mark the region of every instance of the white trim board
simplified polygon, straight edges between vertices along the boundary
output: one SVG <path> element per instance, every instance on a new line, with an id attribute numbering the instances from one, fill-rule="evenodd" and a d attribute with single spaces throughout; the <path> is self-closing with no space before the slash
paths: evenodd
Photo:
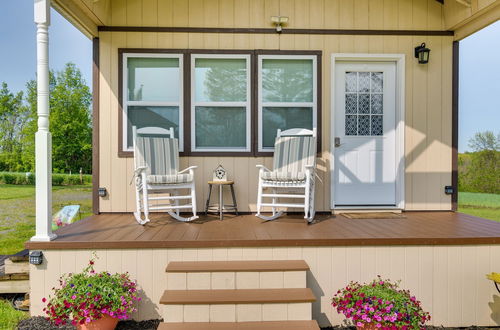
<path id="1" fill-rule="evenodd" d="M 330 208 L 335 209 L 334 179 L 335 149 L 334 143 L 335 135 L 335 114 L 334 110 L 335 100 L 335 71 L 337 62 L 392 62 L 396 63 L 396 112 L 395 116 L 396 126 L 396 179 L 396 208 L 401 209 L 405 209 L 405 178 L 405 156 L 404 152 L 405 140 L 405 54 L 371 54 L 335 53 L 331 55 L 331 78 L 330 129 L 330 147 L 329 149 L 331 166 L 330 171 L 331 182 L 330 180 Z M 360 206 L 358 208 L 373 208 L 373 206 L 366 207 Z"/>

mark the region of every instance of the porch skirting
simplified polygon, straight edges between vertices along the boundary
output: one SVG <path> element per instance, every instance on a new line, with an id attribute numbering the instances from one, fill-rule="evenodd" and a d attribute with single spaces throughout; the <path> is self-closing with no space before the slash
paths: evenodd
<path id="1" fill-rule="evenodd" d="M 332 294 L 352 280 L 369 281 L 378 275 L 395 280 L 401 279 L 402 287 L 409 289 L 423 304 L 424 309 L 432 314 L 431 324 L 455 327 L 474 325 L 483 326 L 500 325 L 500 297 L 490 280 L 486 279 L 485 274 L 492 271 L 500 271 L 500 244 L 484 244 L 478 245 L 368 246 L 280 247 L 178 248 L 96 249 L 98 258 L 95 265 L 97 271 L 128 272 L 137 280 L 142 291 L 142 299 L 134 316 L 137 320 L 154 319 L 162 317 L 164 305 L 159 304 L 160 297 L 169 284 L 165 268 L 170 261 L 252 260 L 305 260 L 311 269 L 307 274 L 307 287 L 312 289 L 318 299 L 313 305 L 312 317 L 322 326 L 339 325 L 344 319 L 329 305 Z M 64 250 L 43 250 L 45 259 L 43 264 L 38 266 L 30 265 L 31 315 L 42 315 L 42 298 L 49 296 L 52 287 L 58 285 L 58 277 L 64 273 L 80 271 L 87 265 L 93 249 L 74 249 Z"/>

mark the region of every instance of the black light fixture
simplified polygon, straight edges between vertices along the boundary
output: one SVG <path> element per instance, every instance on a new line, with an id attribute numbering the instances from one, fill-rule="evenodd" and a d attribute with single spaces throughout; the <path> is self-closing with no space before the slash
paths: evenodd
<path id="1" fill-rule="evenodd" d="M 430 54 L 430 49 L 428 48 L 426 48 L 426 44 L 424 43 L 423 43 L 419 46 L 415 47 L 415 58 L 418 58 L 418 63 L 420 64 L 424 64 L 428 63 Z"/>
<path id="2" fill-rule="evenodd" d="M 29 260 L 30 264 L 37 265 L 41 265 L 43 262 L 43 255 L 42 251 L 32 251 L 29 256 Z"/>
<path id="3" fill-rule="evenodd" d="M 98 195 L 101 197 L 106 197 L 107 195 L 107 189 L 103 187 L 99 187 L 98 190 Z"/>

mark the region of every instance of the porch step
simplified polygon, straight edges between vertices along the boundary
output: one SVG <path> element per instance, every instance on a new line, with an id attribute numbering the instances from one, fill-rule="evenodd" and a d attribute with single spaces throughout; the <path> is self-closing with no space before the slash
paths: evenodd
<path id="1" fill-rule="evenodd" d="M 284 289 L 247 289 L 225 290 L 166 290 L 160 299 L 160 304 L 178 304 L 189 305 L 212 304 L 263 304 L 286 303 L 297 303 L 314 302 L 316 299 L 310 288 L 286 288 Z"/>
<path id="2" fill-rule="evenodd" d="M 166 268 L 167 276 L 167 290 L 176 290 L 245 289 L 306 288 L 306 273 L 310 268 L 304 260 L 287 260 L 267 261 L 210 261 L 188 262 L 170 262 Z"/>
<path id="3" fill-rule="evenodd" d="M 168 329 L 190 329 L 189 322 L 197 322 L 197 327 L 203 329 L 218 329 L 218 322 L 225 322 L 221 329 L 269 329 L 283 328 L 287 324 L 277 323 L 267 323 L 277 321 L 310 321 L 312 317 L 312 304 L 316 299 L 311 289 L 306 288 L 306 272 L 310 269 L 304 260 L 287 260 L 265 261 L 226 261 L 170 262 L 166 268 L 167 280 L 167 288 L 160 299 L 160 304 L 164 305 L 162 311 L 164 322 L 168 324 Z M 301 329 L 309 329 L 302 323 L 291 323 L 291 329 L 296 329 L 295 325 L 299 324 Z M 241 327 L 226 326 L 235 322 L 242 323 Z M 199 326 L 203 322 L 209 322 L 213 327 Z"/>
<path id="4" fill-rule="evenodd" d="M 310 321 L 279 321 L 257 322 L 205 322 L 175 323 L 161 323 L 157 330 L 201 330 L 199 329 L 208 330 L 276 330 L 280 329 L 293 330 L 319 330 L 320 328 L 315 320 Z"/>
<path id="5" fill-rule="evenodd" d="M 305 271 L 309 270 L 309 267 L 305 261 L 301 260 L 264 260 L 260 261 L 208 261 L 186 262 L 170 262 L 166 268 L 166 272 L 175 272 L 179 273 L 196 272 L 261 272 L 284 271 Z"/>

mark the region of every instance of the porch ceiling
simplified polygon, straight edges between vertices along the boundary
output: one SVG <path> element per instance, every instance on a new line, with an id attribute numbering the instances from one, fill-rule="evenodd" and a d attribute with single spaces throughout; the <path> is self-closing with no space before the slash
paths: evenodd
<path id="1" fill-rule="evenodd" d="M 131 2 L 123 0 L 52 0 L 52 6 L 88 37 L 97 37 L 99 26 L 123 26 L 124 23 L 119 24 L 114 21 L 113 14 L 126 15 L 127 21 L 136 22 L 142 22 L 146 8 L 151 12 L 158 12 L 160 5 L 154 1 L 135 0 Z M 441 13 L 435 13 L 434 15 L 441 16 L 443 20 L 443 30 L 457 31 L 455 39 L 459 40 L 494 22 L 500 18 L 500 0 L 434 0 L 442 5 L 442 10 L 439 7 L 427 5 L 427 10 L 432 11 L 441 10 Z M 160 26 L 153 21 L 149 24 L 125 24 L 130 27 L 135 26 Z M 133 6 L 136 10 L 132 11 L 128 10 L 128 6 Z M 204 27 L 202 22 L 192 26 Z M 271 22 L 268 26 L 263 26 L 259 28 L 272 27 Z M 426 2 L 429 0 L 420 0 Z"/>

